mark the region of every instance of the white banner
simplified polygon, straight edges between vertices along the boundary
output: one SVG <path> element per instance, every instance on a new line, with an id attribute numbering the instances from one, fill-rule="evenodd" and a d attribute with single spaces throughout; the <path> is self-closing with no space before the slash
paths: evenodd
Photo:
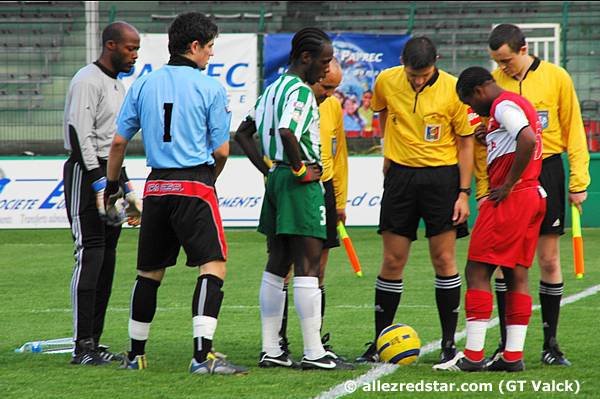
<path id="1" fill-rule="evenodd" d="M 62 178 L 64 159 L 53 159 L 49 160 L 0 160 L 0 228 L 68 228 L 64 197 L 64 187 Z M 262 176 L 246 158 L 230 158 L 216 184 L 222 218 L 226 227 L 257 227 L 264 193 L 264 185 Z M 347 225 L 374 226 L 378 224 L 383 181 L 381 170 L 383 158 L 375 157 L 350 157 L 349 162 L 349 187 L 347 207 Z M 145 179 L 149 172 L 144 159 L 132 158 L 125 161 L 127 172 L 141 198 Z"/>
<path id="2" fill-rule="evenodd" d="M 220 81 L 227 91 L 232 112 L 231 130 L 235 131 L 251 107 L 255 104 L 257 97 L 257 80 L 258 76 L 257 59 L 257 34 L 221 34 L 215 39 L 214 55 L 210 60 L 208 67 L 204 72 Z M 168 34 L 142 34 L 138 56 L 135 66 L 128 74 L 120 74 L 124 84 L 127 90 L 135 79 L 161 67 L 169 61 Z"/>

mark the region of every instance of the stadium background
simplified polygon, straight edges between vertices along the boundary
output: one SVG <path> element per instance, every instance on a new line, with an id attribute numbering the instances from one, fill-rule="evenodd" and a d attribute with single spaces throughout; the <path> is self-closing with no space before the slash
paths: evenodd
<path id="1" fill-rule="evenodd" d="M 274 2 L 223 1 L 210 2 L 170 1 L 124 2 L 9 1 L 0 3 L 0 156 L 55 155 L 64 156 L 62 145 L 62 123 L 64 100 L 70 79 L 77 70 L 96 55 L 99 29 L 112 21 L 125 20 L 137 27 L 141 33 L 165 33 L 174 16 L 181 12 L 195 10 L 209 14 L 217 23 L 222 33 L 258 33 L 258 57 L 259 79 L 263 78 L 262 44 L 265 34 L 291 32 L 308 25 L 318 26 L 330 32 L 426 35 L 434 39 L 440 54 L 439 67 L 456 75 L 467 66 L 476 65 L 491 67 L 485 51 L 487 37 L 493 24 L 502 22 L 521 23 L 560 23 L 560 64 L 567 69 L 573 78 L 581 104 L 591 156 L 592 183 L 586 209 L 600 209 L 600 197 L 594 179 L 600 172 L 600 142 L 600 24 L 600 3 L 592 1 L 568 2 L 385 2 L 381 1 L 299 2 L 278 1 Z M 379 138 L 352 138 L 348 138 L 351 155 L 378 153 Z M 600 212 L 588 212 L 583 221 L 586 226 L 600 226 Z M 138 136 L 128 155 L 142 155 L 143 149 Z M 551 32 L 542 30 L 535 33 L 548 36 Z M 234 145 L 232 154 L 240 154 L 239 149 Z"/>
<path id="2" fill-rule="evenodd" d="M 189 378 L 186 367 L 189 356 L 189 299 L 196 283 L 182 257 L 162 286 L 150 344 L 150 369 L 143 375 L 117 372 L 112 368 L 72 368 L 66 355 L 15 354 L 13 350 L 28 341 L 66 337 L 72 332 L 72 314 L 68 289 L 73 261 L 70 230 L 0 230 L 0 269 L 5 277 L 0 285 L 0 398 L 117 398 L 135 396 L 142 398 L 242 397 L 253 398 L 277 398 L 338 397 L 342 395 L 322 394 L 352 378 L 362 378 L 373 370 L 364 365 L 351 372 L 309 373 L 257 369 L 256 356 L 260 348 L 260 323 L 257 295 L 265 259 L 264 238 L 254 231 L 226 231 L 231 247 L 225 301 L 219 323 L 217 349 L 230 355 L 232 360 L 252 368 L 248 378 L 230 379 L 216 377 L 210 380 Z M 98 27 L 119 19 L 130 21 L 143 33 L 163 33 L 175 14 L 188 10 L 197 10 L 212 14 L 224 33 L 288 33 L 308 24 L 336 32 L 430 35 L 440 47 L 440 67 L 455 74 L 471 64 L 490 65 L 485 52 L 487 35 L 493 22 L 562 24 L 561 60 L 573 77 L 583 108 L 584 120 L 598 135 L 600 88 L 600 2 L 281 2 L 261 3 L 241 2 L 92 2 L 97 5 Z M 86 16 L 84 2 L 0 2 L 0 161 L 20 159 L 62 159 L 62 118 L 65 94 L 72 75 L 86 63 Z M 600 352 L 597 335 L 600 280 L 596 265 L 599 254 L 600 229 L 585 229 L 587 269 L 585 279 L 575 279 L 570 239 L 563 237 L 561 246 L 566 298 L 581 297 L 561 311 L 560 345 L 575 366 L 567 369 L 540 366 L 539 353 L 542 335 L 539 312 L 536 308 L 528 334 L 526 354 L 527 371 L 517 377 L 529 381 L 581 381 L 580 398 L 598 398 L 600 383 L 596 354 Z M 373 281 L 381 262 L 381 238 L 371 229 L 349 229 L 367 277 L 356 279 L 342 249 L 332 251 L 328 271 L 326 329 L 337 352 L 351 358 L 362 354 L 364 341 L 371 336 Z M 426 239 L 414 242 L 398 321 L 412 325 L 429 348 L 416 365 L 377 378 L 384 382 L 498 383 L 507 376 L 488 373 L 436 375 L 430 370 L 438 355 L 439 324 L 433 294 L 431 265 Z M 135 274 L 137 231 L 129 229 L 120 238 L 117 268 L 104 341 L 117 351 L 126 349 L 130 294 Z M 587 226 L 600 226 L 600 198 L 593 182 L 583 221 Z M 499 395 L 495 393 L 420 393 L 422 398 L 488 398 Z M 297 317 L 290 318 L 290 337 L 294 357 L 302 351 Z M 363 153 L 374 145 L 373 140 L 350 139 L 353 154 Z M 457 242 L 457 261 L 463 266 L 468 240 Z M 492 351 L 498 340 L 497 328 L 489 329 L 486 345 Z M 545 394 L 529 390 L 511 395 L 523 399 L 538 398 Z M 592 179 L 599 175 L 600 155 L 592 153 Z M 530 277 L 534 293 L 540 270 L 535 266 Z M 378 394 L 357 392 L 351 398 L 370 398 Z M 546 392 L 553 397 L 572 397 L 572 393 Z M 40 155 L 33 157 L 22 154 L 27 150 Z M 458 330 L 465 329 L 462 313 Z M 591 150 L 598 146 L 590 139 Z"/>

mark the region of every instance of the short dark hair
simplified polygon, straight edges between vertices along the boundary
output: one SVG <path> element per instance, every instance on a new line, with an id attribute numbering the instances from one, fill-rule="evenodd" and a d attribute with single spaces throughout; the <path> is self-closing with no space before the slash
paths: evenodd
<path id="1" fill-rule="evenodd" d="M 203 47 L 218 35 L 218 26 L 203 14 L 198 12 L 189 12 L 178 15 L 172 23 L 168 31 L 169 42 L 168 46 L 169 52 L 172 56 L 175 55 L 186 54 L 189 50 L 189 44 L 197 40 Z"/>
<path id="2" fill-rule="evenodd" d="M 314 57 L 318 57 L 322 51 L 325 44 L 331 43 L 331 39 L 325 32 L 318 28 L 312 27 L 306 27 L 297 32 L 292 39 L 292 48 L 289 57 L 288 64 L 291 64 L 299 58 L 303 52 L 307 51 Z"/>
<path id="3" fill-rule="evenodd" d="M 516 25 L 508 24 L 500 24 L 493 29 L 489 36 L 488 43 L 491 50 L 495 51 L 505 44 L 514 52 L 517 53 L 526 43 L 525 37 L 522 31 Z"/>
<path id="4" fill-rule="evenodd" d="M 437 59 L 437 50 L 432 40 L 424 36 L 412 38 L 406 42 L 402 54 L 402 61 L 405 66 L 408 66 L 414 69 L 422 69 L 434 65 Z"/>
<path id="5" fill-rule="evenodd" d="M 126 22 L 122 21 L 116 21 L 106 26 L 102 32 L 101 38 L 102 40 L 102 45 L 105 46 L 108 41 L 113 41 L 118 43 L 122 40 L 123 36 L 123 29 L 129 28 L 135 30 L 135 28 Z"/>
<path id="6" fill-rule="evenodd" d="M 490 72 L 486 69 L 482 67 L 478 66 L 474 66 L 466 69 L 461 73 L 458 79 L 456 86 L 456 90 L 459 97 L 462 100 L 473 95 L 474 88 L 483 84 L 488 81 L 494 81 L 494 79 Z"/>

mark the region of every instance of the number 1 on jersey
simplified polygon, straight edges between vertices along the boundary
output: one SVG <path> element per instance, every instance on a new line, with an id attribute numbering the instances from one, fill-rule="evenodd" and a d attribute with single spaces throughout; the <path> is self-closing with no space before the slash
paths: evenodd
<path id="1" fill-rule="evenodd" d="M 164 103 L 164 130 L 163 141 L 166 142 L 171 142 L 171 120 L 173 105 L 173 103 Z"/>

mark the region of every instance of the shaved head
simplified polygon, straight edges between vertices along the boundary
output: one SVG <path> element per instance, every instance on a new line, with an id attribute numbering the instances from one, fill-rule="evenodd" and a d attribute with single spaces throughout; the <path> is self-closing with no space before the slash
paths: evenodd
<path id="1" fill-rule="evenodd" d="M 329 69 L 324 79 L 310 86 L 312 89 L 318 104 L 320 104 L 333 94 L 335 90 L 340 84 L 342 80 L 343 76 L 343 72 L 341 67 L 338 61 L 334 57 L 329 64 Z"/>
<path id="2" fill-rule="evenodd" d="M 119 43 L 128 36 L 139 36 L 138 31 L 131 25 L 126 22 L 122 21 L 116 21 L 106 26 L 102 33 L 102 45 L 105 46 L 108 41 L 114 41 L 115 43 Z"/>
<path id="3" fill-rule="evenodd" d="M 320 83 L 326 86 L 333 86 L 338 87 L 341 82 L 343 76 L 343 72 L 341 67 L 338 61 L 334 57 L 329 65 L 329 70 L 324 79 Z"/>
<path id="4" fill-rule="evenodd" d="M 103 65 L 116 74 L 123 72 L 127 73 L 133 68 L 138 55 L 138 51 L 140 47 L 140 37 L 136 28 L 124 21 L 117 21 L 106 26 L 102 33 L 102 45 L 103 43 L 102 53 L 99 60 Z"/>

